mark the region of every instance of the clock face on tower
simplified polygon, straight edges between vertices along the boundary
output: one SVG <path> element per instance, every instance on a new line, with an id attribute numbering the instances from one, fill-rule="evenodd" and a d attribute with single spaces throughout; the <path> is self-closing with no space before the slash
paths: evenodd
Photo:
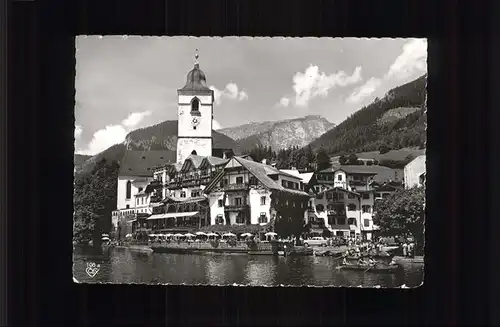
<path id="1" fill-rule="evenodd" d="M 192 121 L 192 125 L 194 126 L 198 126 L 200 122 L 200 119 L 197 117 L 193 117 Z"/>

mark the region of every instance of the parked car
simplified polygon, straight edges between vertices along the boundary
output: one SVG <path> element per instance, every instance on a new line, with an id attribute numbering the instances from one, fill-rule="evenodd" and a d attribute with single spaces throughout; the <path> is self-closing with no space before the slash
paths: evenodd
<path id="1" fill-rule="evenodd" d="M 327 246 L 328 244 L 328 240 L 322 237 L 313 237 L 313 238 L 306 240 L 304 240 L 304 246 L 308 247 L 309 246 Z"/>

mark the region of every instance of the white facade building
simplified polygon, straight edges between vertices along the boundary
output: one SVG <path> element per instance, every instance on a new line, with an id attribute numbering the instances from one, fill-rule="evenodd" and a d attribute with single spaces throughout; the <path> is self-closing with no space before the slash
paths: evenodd
<path id="1" fill-rule="evenodd" d="M 426 155 L 420 155 L 407 164 L 404 169 L 404 183 L 406 188 L 410 188 L 416 186 L 425 186 L 426 168 Z"/>
<path id="2" fill-rule="evenodd" d="M 218 175 L 207 187 L 205 191 L 208 195 L 212 225 L 222 224 L 229 225 L 267 224 L 273 219 L 275 214 L 271 205 L 271 197 L 273 192 L 282 191 L 305 197 L 309 197 L 307 193 L 303 191 L 303 183 L 299 177 L 283 172 L 271 166 L 234 156 L 224 167 L 223 174 Z M 288 206 L 304 209 L 303 219 L 307 218 L 306 208 L 303 204 L 290 199 Z"/>

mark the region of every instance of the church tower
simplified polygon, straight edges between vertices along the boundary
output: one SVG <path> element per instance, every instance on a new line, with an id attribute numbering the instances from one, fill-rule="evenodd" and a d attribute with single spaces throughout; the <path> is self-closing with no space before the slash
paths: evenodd
<path id="1" fill-rule="evenodd" d="M 207 87 L 205 74 L 200 70 L 198 60 L 198 52 L 195 56 L 196 61 L 194 67 L 187 75 L 187 81 L 184 87 L 178 90 L 178 130 L 177 153 L 177 163 L 182 163 L 189 155 L 194 154 L 201 156 L 212 156 L 212 126 L 213 114 L 214 92 Z"/>

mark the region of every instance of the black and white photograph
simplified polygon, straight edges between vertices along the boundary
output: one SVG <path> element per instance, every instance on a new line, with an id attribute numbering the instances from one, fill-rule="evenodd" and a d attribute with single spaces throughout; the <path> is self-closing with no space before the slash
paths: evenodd
<path id="1" fill-rule="evenodd" d="M 166 285 L 363 287 L 368 288 L 415 288 L 424 284 L 427 93 L 427 40 L 419 38 L 310 38 L 92 36 L 76 36 L 74 192 L 73 197 L 73 282 L 78 283 L 100 283 Z"/>

